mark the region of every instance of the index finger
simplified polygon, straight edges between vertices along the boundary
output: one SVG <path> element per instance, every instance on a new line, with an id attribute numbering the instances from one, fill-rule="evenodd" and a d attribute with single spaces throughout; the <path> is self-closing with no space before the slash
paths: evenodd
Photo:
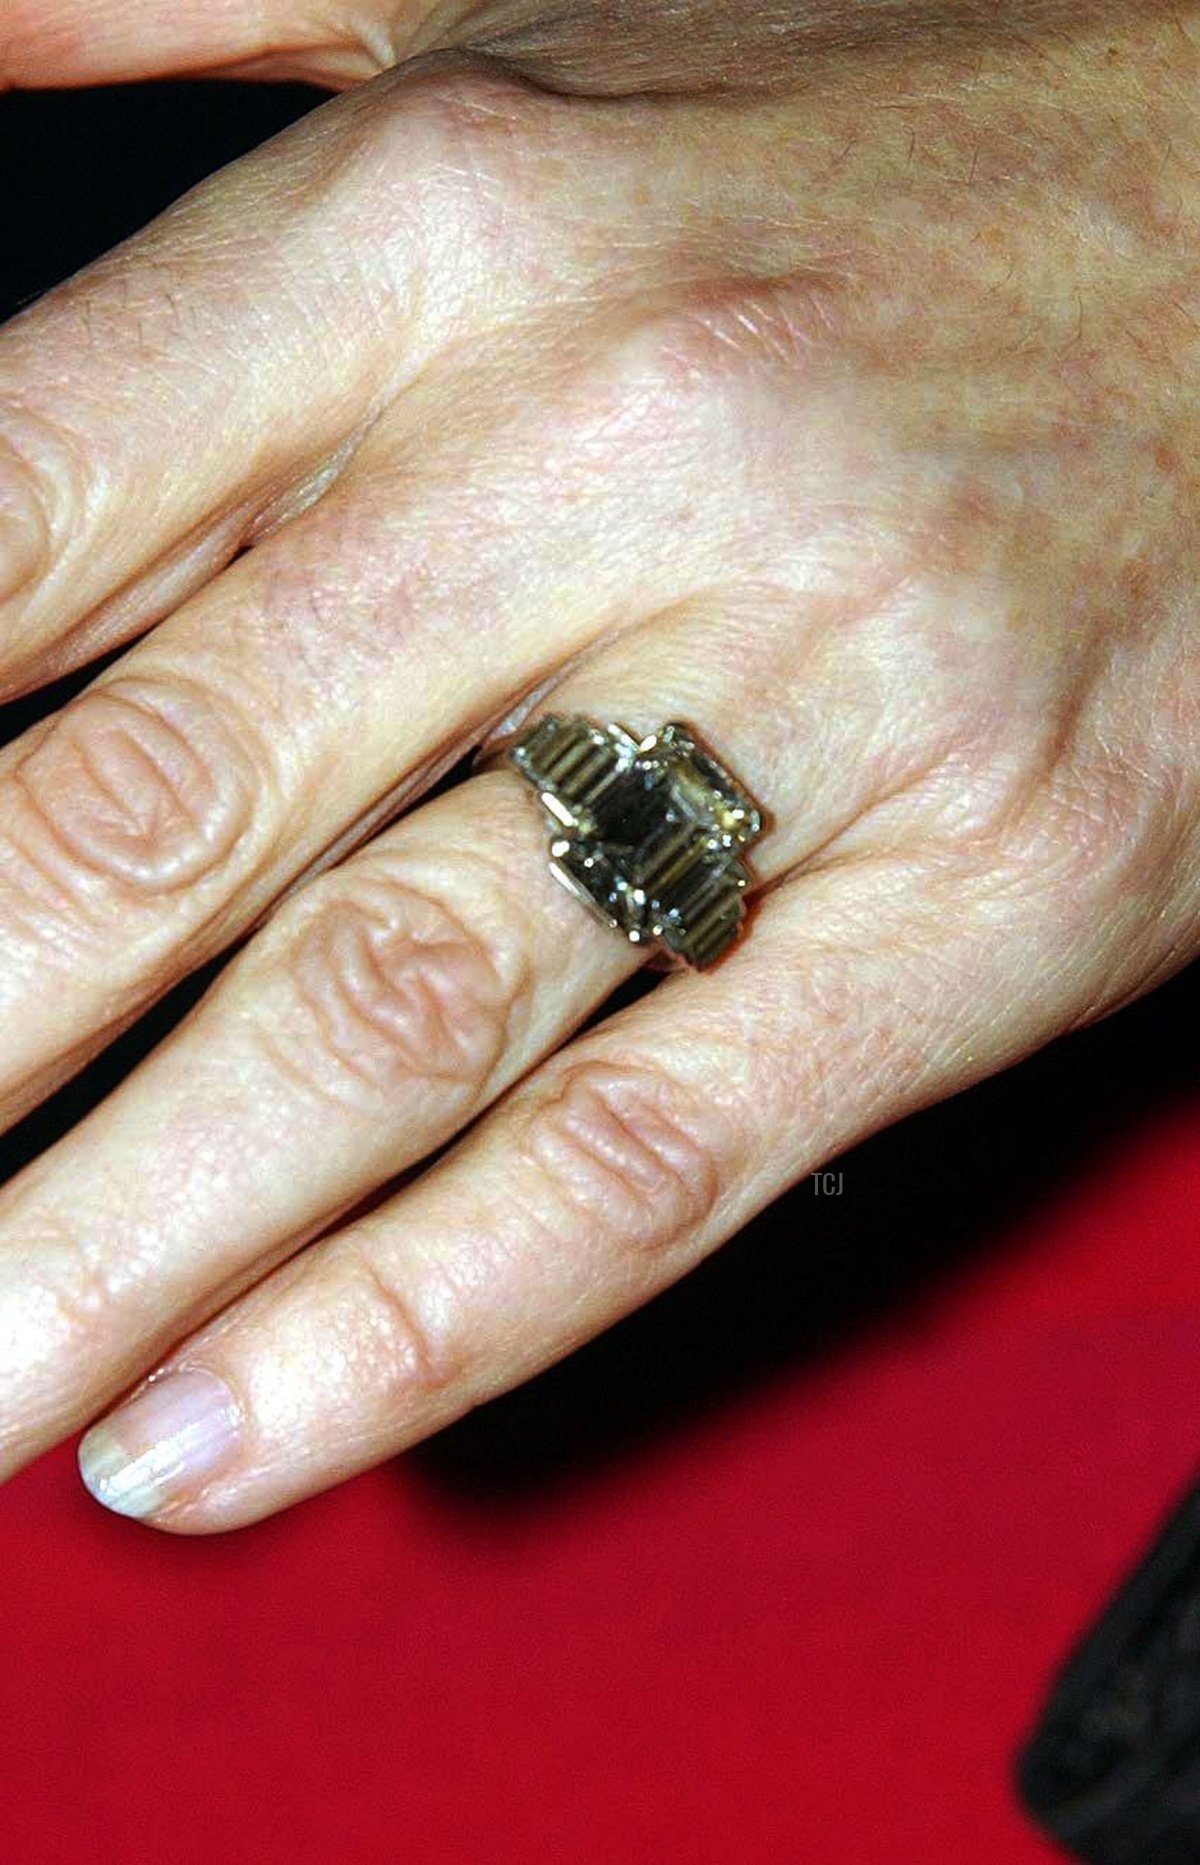
<path id="1" fill-rule="evenodd" d="M 168 615 L 268 526 L 305 508 L 332 482 L 366 429 L 453 331 L 496 308 L 499 288 L 481 289 L 489 255 L 471 235 L 469 189 L 456 182 L 472 98 L 490 89 L 485 74 L 427 70 L 398 72 L 326 105 L 191 192 L 140 233 L 31 306 L 0 331 L 0 700 L 85 663 Z"/>

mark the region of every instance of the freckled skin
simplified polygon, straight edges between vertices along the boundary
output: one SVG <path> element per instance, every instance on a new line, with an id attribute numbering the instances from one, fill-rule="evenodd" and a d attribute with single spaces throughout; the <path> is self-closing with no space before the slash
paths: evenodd
<path id="1" fill-rule="evenodd" d="M 148 1369 L 204 1368 L 238 1398 L 231 1465 L 155 1500 L 163 1525 L 198 1533 L 253 1519 L 417 1439 L 648 1299 L 782 1190 L 865 1134 L 1147 991 L 1200 949 L 1200 638 L 1195 625 L 1200 463 L 1200 13 L 1191 7 L 977 6 L 688 7 L 673 14 L 580 6 L 408 7 L 384 27 L 229 22 L 230 63 L 365 82 L 196 194 L 127 249 L 28 309 L 0 338 L 0 460 L 43 500 L 51 563 L 7 596 L 0 679 L 32 686 L 91 654 L 96 614 L 128 654 L 101 678 L 151 682 L 168 719 L 17 742 L 0 756 L 0 828 L 11 824 L 0 900 L 0 1007 L 23 1041 L 0 1056 L 0 1103 L 14 1118 L 123 1018 L 266 921 L 176 1035 L 0 1201 L 0 1335 L 15 1347 L 3 1407 L 8 1469 L 78 1426 Z M 726 962 L 583 1028 L 638 963 L 546 878 L 547 828 L 510 773 L 488 772 L 417 808 L 422 787 L 529 699 L 639 728 L 691 718 L 767 810 L 750 934 Z M 93 42 L 61 40 L 61 77 L 217 62 L 212 26 L 138 0 Z M 711 85 L 734 28 L 776 19 L 793 54 L 735 97 Z M 235 514 L 222 564 L 204 555 L 188 599 L 161 621 L 155 567 Z M 0 69 L 34 71 L 36 0 L 21 0 Z M 161 476 L 163 423 L 196 436 L 188 474 Z M 172 701 L 202 677 L 210 727 Z M 322 896 L 309 884 L 334 849 L 343 865 Z M 408 812 L 357 858 L 400 794 Z M 135 498 L 146 518 L 135 539 L 116 519 Z M 403 1189 L 337 1228 L 399 1174 Z M 17 809 L 25 757 L 37 816 Z"/>

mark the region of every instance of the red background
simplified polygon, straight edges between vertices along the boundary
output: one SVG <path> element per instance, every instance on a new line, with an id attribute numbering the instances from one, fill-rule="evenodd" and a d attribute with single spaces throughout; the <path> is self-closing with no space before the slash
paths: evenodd
<path id="1" fill-rule="evenodd" d="M 181 1865 L 579 1861 L 844 1865 L 1037 1865 L 1058 1856 L 1026 1823 L 1009 1788 L 1013 1758 L 1053 1669 L 1194 1471 L 1200 1439 L 1200 1286 L 1194 1240 L 1200 1197 L 1200 1093 L 1178 1037 L 1196 1029 L 1200 985 L 1189 974 L 1150 1001 L 846 1155 L 840 1199 L 799 1188 L 683 1285 L 579 1355 L 393 1464 L 252 1530 L 190 1542 L 105 1516 L 79 1489 L 69 1446 L 40 1461 L 0 1495 L 6 1658 L 0 1738 L 9 1780 L 0 1815 L 0 1856 L 32 1865 L 171 1859 Z"/>

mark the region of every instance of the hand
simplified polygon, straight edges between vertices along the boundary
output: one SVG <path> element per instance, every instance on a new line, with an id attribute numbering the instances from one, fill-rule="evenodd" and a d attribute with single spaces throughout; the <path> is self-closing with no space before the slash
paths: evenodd
<path id="1" fill-rule="evenodd" d="M 0 752 L 0 973 L 7 1117 L 32 1107 L 181 976 L 258 928 L 184 1023 L 103 1104 L 0 1194 L 0 1310 L 7 1470 L 92 1418 L 150 1368 L 151 1382 L 85 1441 L 88 1480 L 110 1505 L 186 1533 L 247 1523 L 394 1453 L 561 1356 L 680 1276 L 784 1189 L 859 1139 L 1137 996 L 1194 956 L 1200 895 L 1200 654 L 1194 625 L 1198 434 L 1197 46 L 1183 21 L 1143 20 L 1113 36 L 833 58 L 791 93 L 746 100 L 559 98 L 485 64 L 432 58 L 341 97 L 180 203 L 144 234 L 28 310 L 0 338 L 8 586 L 0 677 L 12 695 L 142 635 L 73 702 Z M 527 708 L 585 713 L 641 730 L 687 718 L 769 809 L 750 923 L 733 953 L 577 1033 L 640 959 L 552 880 L 539 808 L 514 772 L 490 768 L 414 808 L 439 775 Z"/>

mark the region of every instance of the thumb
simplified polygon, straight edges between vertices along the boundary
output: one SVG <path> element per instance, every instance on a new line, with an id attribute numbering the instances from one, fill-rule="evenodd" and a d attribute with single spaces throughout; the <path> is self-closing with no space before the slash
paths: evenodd
<path id="1" fill-rule="evenodd" d="M 65 87 L 187 74 L 202 74 L 307 81 L 340 89 L 371 77 L 406 55 L 409 41 L 433 9 L 434 0 L 390 0 L 386 6 L 357 6 L 347 0 L 189 0 L 0 0 L 0 89 Z"/>

